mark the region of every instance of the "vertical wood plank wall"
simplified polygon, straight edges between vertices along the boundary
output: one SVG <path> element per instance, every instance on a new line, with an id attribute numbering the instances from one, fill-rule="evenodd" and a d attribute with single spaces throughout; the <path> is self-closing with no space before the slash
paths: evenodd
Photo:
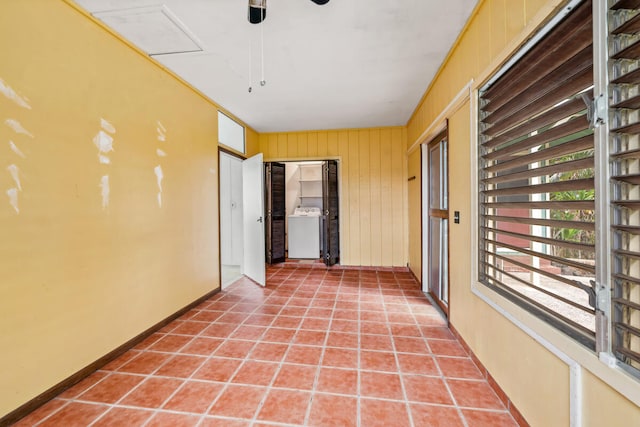
<path id="1" fill-rule="evenodd" d="M 407 229 L 406 132 L 405 127 L 389 127 L 363 129 L 259 134 L 259 150 L 264 153 L 265 161 L 306 160 L 340 158 L 341 248 L 341 264 L 360 266 L 405 266 L 408 260 Z"/>

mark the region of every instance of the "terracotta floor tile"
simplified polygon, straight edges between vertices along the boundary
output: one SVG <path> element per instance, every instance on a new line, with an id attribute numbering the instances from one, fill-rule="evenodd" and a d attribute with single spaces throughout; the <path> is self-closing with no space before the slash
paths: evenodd
<path id="1" fill-rule="evenodd" d="M 382 352 L 366 351 L 362 350 L 360 354 L 360 369 L 390 372 L 397 372 L 398 369 L 394 353 L 388 352 Z"/>
<path id="2" fill-rule="evenodd" d="M 360 327 L 360 333 L 365 334 L 387 335 L 390 333 L 388 325 L 386 323 L 378 322 L 361 322 Z"/>
<path id="3" fill-rule="evenodd" d="M 90 404 L 75 402 L 71 402 L 42 422 L 38 426 L 51 427 L 57 427 L 61 426 L 70 427 L 83 427 L 88 425 L 110 408 L 105 405 Z"/>
<path id="4" fill-rule="evenodd" d="M 451 340 L 455 340 L 455 338 L 448 328 L 444 327 L 438 327 L 426 326 L 421 328 L 422 334 L 425 338 L 446 339 Z"/>
<path id="5" fill-rule="evenodd" d="M 238 326 L 234 324 L 220 323 L 213 323 L 202 331 L 201 335 L 204 336 L 220 338 L 226 338 L 230 336 L 235 330 Z"/>
<path id="6" fill-rule="evenodd" d="M 358 412 L 357 399 L 348 397 L 322 394 L 314 394 L 312 401 L 309 421 L 309 425 L 317 427 L 353 427 L 357 426 Z"/>
<path id="7" fill-rule="evenodd" d="M 163 353 L 148 352 L 144 352 L 118 369 L 118 371 L 123 372 L 141 374 L 150 374 L 159 368 L 166 361 L 171 358 L 171 355 Z"/>
<path id="8" fill-rule="evenodd" d="M 103 371 L 114 371 L 142 353 L 136 350 L 130 350 L 99 369 Z"/>
<path id="9" fill-rule="evenodd" d="M 399 427 L 409 427 L 410 423 L 406 403 L 404 402 L 396 402 L 381 400 L 365 399 L 361 399 L 360 404 L 360 421 L 362 426 L 373 427 L 386 427 L 390 426 Z"/>
<path id="10" fill-rule="evenodd" d="M 230 385 L 223 392 L 209 412 L 211 415 L 224 416 L 247 419 L 252 419 L 258 408 L 261 401 L 265 394 L 267 389 L 263 387 L 244 386 L 236 385 Z"/>
<path id="11" fill-rule="evenodd" d="M 223 312 L 225 311 L 218 311 L 202 310 L 191 318 L 191 320 L 196 321 L 208 322 L 212 322 L 216 320 L 225 313 Z"/>
<path id="12" fill-rule="evenodd" d="M 384 312 L 376 311 L 361 311 L 359 317 L 361 321 L 372 322 L 385 322 L 387 321 L 387 317 L 385 313 Z"/>
<path id="13" fill-rule="evenodd" d="M 410 337 L 402 337 L 394 336 L 393 339 L 396 351 L 403 353 L 428 354 L 429 352 L 426 341 L 422 338 Z"/>
<path id="14" fill-rule="evenodd" d="M 180 351 L 182 353 L 208 356 L 212 354 L 225 340 L 218 338 L 196 337 Z"/>
<path id="15" fill-rule="evenodd" d="M 366 350 L 389 351 L 393 351 L 393 348 L 391 338 L 389 335 L 378 335 L 360 334 L 360 348 Z"/>
<path id="16" fill-rule="evenodd" d="M 290 424 L 304 424 L 306 412 L 310 402 L 311 394 L 307 392 L 272 389 L 268 393 L 263 405 L 257 417 L 258 420 L 280 422 Z"/>
<path id="17" fill-rule="evenodd" d="M 180 355 L 176 355 L 162 366 L 156 373 L 156 375 L 183 378 L 187 378 L 193 374 L 206 360 L 206 358 L 201 356 Z"/>
<path id="18" fill-rule="evenodd" d="M 211 382 L 187 381 L 180 388 L 163 407 L 164 409 L 194 413 L 205 413 L 209 407 L 222 390 L 225 384 Z"/>
<path id="19" fill-rule="evenodd" d="M 357 395 L 358 387 L 358 372 L 354 369 L 344 369 L 323 367 L 320 371 L 317 387 L 317 391 L 331 393 L 347 394 L 352 395 Z"/>
<path id="20" fill-rule="evenodd" d="M 148 348 L 151 350 L 163 352 L 177 352 L 189 342 L 194 338 L 190 336 L 176 335 L 167 335 L 157 341 Z"/>
<path id="21" fill-rule="evenodd" d="M 218 321 L 226 323 L 236 324 L 240 324 L 241 323 L 249 317 L 249 314 L 245 313 L 229 312 L 227 312 L 221 316 L 218 320 Z"/>
<path id="22" fill-rule="evenodd" d="M 78 396 L 85 391 L 96 384 L 103 379 L 109 375 L 109 372 L 97 371 L 92 374 L 88 377 L 76 384 L 59 395 L 58 397 L 68 399 L 72 399 Z"/>
<path id="23" fill-rule="evenodd" d="M 309 317 L 326 319 L 332 318 L 331 317 L 333 313 L 333 309 L 329 308 L 326 308 L 310 307 L 306 313 L 306 317 Z"/>
<path id="24" fill-rule="evenodd" d="M 436 360 L 442 372 L 443 376 L 450 378 L 473 379 L 483 379 L 483 376 L 476 366 L 470 358 L 437 357 Z"/>
<path id="25" fill-rule="evenodd" d="M 438 314 L 433 315 L 423 314 L 414 314 L 415 320 L 416 318 L 416 323 L 423 327 L 428 326 L 436 326 L 445 327 L 447 326 L 447 322 L 445 318 Z"/>
<path id="26" fill-rule="evenodd" d="M 114 403 L 121 399 L 126 394 L 144 380 L 145 378 L 141 376 L 114 373 L 107 377 L 93 387 L 89 389 L 78 397 L 80 400 L 105 403 Z"/>
<path id="27" fill-rule="evenodd" d="M 311 305 L 312 307 L 317 308 L 333 308 L 336 304 L 334 300 L 332 299 L 316 299 L 318 298 L 314 299 Z"/>
<path id="28" fill-rule="evenodd" d="M 232 307 L 229 311 L 231 312 L 244 313 L 251 313 L 260 308 L 260 304 L 250 303 L 238 303 Z"/>
<path id="29" fill-rule="evenodd" d="M 432 427 L 463 427 L 464 425 L 457 409 L 453 407 L 419 404 L 411 404 L 410 406 L 414 424 L 417 426 Z"/>
<path id="30" fill-rule="evenodd" d="M 193 376 L 193 378 L 213 381 L 224 382 L 229 380 L 233 375 L 242 362 L 241 360 L 226 359 L 218 358 L 213 358 L 206 361 Z"/>
<path id="31" fill-rule="evenodd" d="M 114 407 L 108 411 L 108 412 L 92 425 L 92 427 L 109 427 L 132 426 L 130 427 L 142 426 L 155 413 L 151 410 L 147 410 L 115 407 Z"/>
<path id="32" fill-rule="evenodd" d="M 416 402 L 436 404 L 453 405 L 453 402 L 443 380 L 439 378 L 433 377 L 410 375 L 404 375 L 403 380 L 408 401 Z"/>
<path id="33" fill-rule="evenodd" d="M 416 325 L 416 320 L 413 314 L 409 313 L 403 313 L 391 312 L 387 314 L 388 321 L 391 323 L 403 324 Z"/>
<path id="34" fill-rule="evenodd" d="M 197 335 L 210 325 L 208 322 L 189 321 L 185 321 L 179 326 L 171 331 L 172 334 L 191 335 Z"/>
<path id="35" fill-rule="evenodd" d="M 235 420 L 227 418 L 213 417 L 205 417 L 199 427 L 248 427 L 252 424 L 248 421 L 244 420 Z"/>
<path id="36" fill-rule="evenodd" d="M 358 310 L 345 310 L 335 309 L 333 312 L 333 318 L 336 319 L 346 320 L 350 320 L 354 321 L 359 319 L 359 314 Z"/>
<path id="37" fill-rule="evenodd" d="M 296 334 L 292 342 L 296 344 L 313 345 L 323 345 L 327 334 L 325 331 L 319 331 L 299 330 Z"/>
<path id="38" fill-rule="evenodd" d="M 315 318 L 305 318 L 300 325 L 300 329 L 310 330 L 327 331 L 330 321 L 329 319 Z"/>
<path id="39" fill-rule="evenodd" d="M 284 357 L 287 350 L 289 346 L 287 344 L 265 343 L 258 343 L 254 348 L 249 356 L 251 359 L 267 361 L 280 362 Z"/>
<path id="40" fill-rule="evenodd" d="M 279 365 L 276 363 L 271 363 L 247 360 L 242 365 L 233 378 L 231 382 L 241 384 L 268 386 L 275 375 Z"/>
<path id="41" fill-rule="evenodd" d="M 262 340 L 265 341 L 270 342 L 287 343 L 291 342 L 297 330 L 292 329 L 276 328 L 269 328 L 264 335 Z"/>
<path id="42" fill-rule="evenodd" d="M 433 357 L 427 355 L 409 354 L 398 353 L 397 356 L 400 367 L 400 371 L 405 374 L 421 374 L 435 376 L 439 376 L 440 374 Z"/>
<path id="43" fill-rule="evenodd" d="M 30 427 L 41 421 L 45 418 L 57 411 L 64 406 L 68 404 L 67 401 L 54 398 L 56 399 L 51 400 L 21 419 L 12 426 L 15 427 Z"/>
<path id="44" fill-rule="evenodd" d="M 285 317 L 300 317 L 304 316 L 307 311 L 307 309 L 303 307 L 283 307 L 279 314 L 280 316 Z M 275 322 L 279 321 L 277 317 Z"/>
<path id="45" fill-rule="evenodd" d="M 517 424 L 511 416 L 511 415 L 505 412 L 495 412 L 485 411 L 469 410 L 463 409 L 462 412 L 466 420 L 469 427 L 517 427 Z"/>
<path id="46" fill-rule="evenodd" d="M 338 319 L 333 319 L 331 323 L 331 328 L 330 326 L 331 331 L 339 332 L 354 333 L 359 333 L 359 325 L 357 321 L 342 320 Z"/>
<path id="47" fill-rule="evenodd" d="M 177 379 L 159 378 L 152 377 L 147 379 L 142 383 L 120 402 L 124 405 L 151 408 L 156 408 L 161 407 L 164 402 L 172 395 L 183 382 Z"/>
<path id="48" fill-rule="evenodd" d="M 432 353 L 438 355 L 451 356 L 462 357 L 466 357 L 467 354 L 463 347 L 456 341 L 446 340 L 441 340 L 431 339 L 427 341 Z"/>
<path id="49" fill-rule="evenodd" d="M 245 325 L 265 326 L 269 326 L 274 320 L 277 317 L 273 315 L 259 314 L 253 314 L 248 317 L 244 322 Z"/>
<path id="50" fill-rule="evenodd" d="M 214 354 L 219 357 L 245 358 L 251 351 L 255 344 L 254 342 L 250 341 L 232 340 L 228 340 L 218 347 Z"/>
<path id="51" fill-rule="evenodd" d="M 301 317 L 285 316 L 281 315 L 276 317 L 276 318 L 271 325 L 273 327 L 296 329 L 301 323 L 303 318 Z"/>
<path id="52" fill-rule="evenodd" d="M 280 368 L 279 372 L 273 385 L 274 387 L 289 388 L 303 390 L 312 390 L 317 370 L 316 366 L 297 365 L 283 364 Z"/>
<path id="53" fill-rule="evenodd" d="M 391 333 L 394 337 L 398 336 L 407 337 L 421 337 L 421 331 L 419 327 L 414 325 L 394 324 L 390 324 Z"/>
<path id="54" fill-rule="evenodd" d="M 264 333 L 268 329 L 263 326 L 241 325 L 229 337 L 233 339 L 244 340 L 258 340 Z"/>
<path id="55" fill-rule="evenodd" d="M 309 346 L 291 345 L 287 354 L 286 353 L 285 362 L 290 363 L 302 364 L 311 365 L 316 365 L 319 363 L 322 352 L 322 347 L 314 346 Z"/>
<path id="56" fill-rule="evenodd" d="M 147 337 L 143 340 L 137 344 L 135 345 L 134 349 L 141 350 L 147 349 L 150 346 L 164 336 L 164 334 L 162 333 L 153 333 L 153 334 Z M 184 322 L 180 321 L 176 321 L 177 326 L 175 327 L 181 326 Z"/>
<path id="57" fill-rule="evenodd" d="M 322 362 L 322 366 L 336 367 L 349 368 L 356 369 L 358 365 L 358 353 L 356 350 L 336 348 L 326 348 Z"/>
<path id="58" fill-rule="evenodd" d="M 199 417 L 194 415 L 180 414 L 171 413 L 163 412 L 159 412 L 147 423 L 145 427 L 191 427 L 196 425 L 199 421 Z"/>
<path id="59" fill-rule="evenodd" d="M 374 397 L 397 400 L 404 400 L 404 398 L 400 376 L 397 374 L 392 374 L 364 371 L 360 371 L 360 394 L 364 397 Z"/>
<path id="60" fill-rule="evenodd" d="M 326 345 L 331 347 L 352 348 L 358 348 L 359 344 L 359 337 L 357 334 L 353 334 L 337 332 L 330 332 L 327 340 Z"/>
<path id="61" fill-rule="evenodd" d="M 447 380 L 450 389 L 458 405 L 470 408 L 494 409 L 501 410 L 505 410 L 504 406 L 488 384 L 484 381 Z"/>

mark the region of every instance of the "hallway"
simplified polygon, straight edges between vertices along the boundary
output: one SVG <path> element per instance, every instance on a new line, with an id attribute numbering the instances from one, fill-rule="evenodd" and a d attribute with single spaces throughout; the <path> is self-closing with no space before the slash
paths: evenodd
<path id="1" fill-rule="evenodd" d="M 21 426 L 135 426 L 299 426 L 489 426 L 493 427 L 517 425 L 502 403 L 438 314 L 419 289 L 418 283 L 404 270 L 385 271 L 312 268 L 307 264 L 294 268 L 268 268 L 266 289 L 243 279 L 211 298 L 17 423 Z"/>

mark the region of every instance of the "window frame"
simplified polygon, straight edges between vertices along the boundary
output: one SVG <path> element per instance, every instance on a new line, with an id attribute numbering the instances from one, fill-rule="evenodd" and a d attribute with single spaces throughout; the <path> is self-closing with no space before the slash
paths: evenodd
<path id="1" fill-rule="evenodd" d="M 608 119 L 594 128 L 595 149 L 594 158 L 596 172 L 596 226 L 599 230 L 596 247 L 596 263 L 601 266 L 596 271 L 597 292 L 596 296 L 598 307 L 603 314 L 597 322 L 596 351 L 590 350 L 573 339 L 479 281 L 478 251 L 480 247 L 479 229 L 480 223 L 479 196 L 477 191 L 471 192 L 471 239 L 471 292 L 497 311 L 540 344 L 570 366 L 572 383 L 579 384 L 581 368 L 586 369 L 634 403 L 640 406 L 640 397 L 637 393 L 639 377 L 614 357 L 611 351 L 611 293 L 614 286 L 610 284 L 611 264 L 611 228 L 610 195 L 609 134 Z M 472 189 L 479 189 L 479 103 L 479 90 L 496 81 L 533 46 L 566 15 L 566 6 L 578 4 L 583 0 L 572 0 L 565 3 L 554 16 L 540 17 L 525 28 L 519 38 L 522 43 L 509 46 L 494 63 L 470 86 L 470 153 L 472 169 L 470 184 Z M 607 99 L 608 89 L 608 14 L 609 6 L 607 0 L 593 0 L 594 93 Z M 598 115 L 608 118 L 608 107 L 604 106 Z M 495 64 L 504 64 L 497 68 Z"/>

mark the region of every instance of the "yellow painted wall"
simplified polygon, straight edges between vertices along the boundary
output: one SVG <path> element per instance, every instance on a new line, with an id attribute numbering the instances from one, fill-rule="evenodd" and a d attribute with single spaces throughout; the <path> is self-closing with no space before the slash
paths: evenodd
<path id="1" fill-rule="evenodd" d="M 265 161 L 276 160 L 295 160 L 340 158 L 341 214 L 341 264 L 360 266 L 405 266 L 407 262 L 406 158 L 405 154 L 406 132 L 404 127 L 366 129 L 260 134 L 259 141 L 260 151 L 264 153 Z"/>
<path id="2" fill-rule="evenodd" d="M 450 211 L 461 211 L 461 223 L 450 225 L 450 293 L 450 316 L 451 322 L 532 426 L 569 426 L 570 408 L 570 379 L 568 366 L 471 292 L 471 235 L 472 195 L 471 178 L 472 168 L 470 152 L 476 146 L 470 135 L 471 119 L 470 102 L 467 102 L 449 116 Z M 453 51 L 425 95 L 408 124 L 407 146 L 411 147 L 445 109 L 472 78 L 478 83 L 490 76 L 517 46 L 531 34 L 539 23 L 552 14 L 560 2 L 559 0 L 485 0 L 480 3 Z M 582 407 L 583 424 L 590 426 L 628 426 L 640 418 L 640 408 L 583 368 Z M 419 260 L 420 245 L 416 243 L 420 232 L 418 204 L 410 203 L 409 222 L 409 258 L 413 267 L 413 260 Z M 419 171 L 419 149 L 409 153 L 409 175 Z M 417 193 L 415 188 L 409 187 L 409 196 L 412 200 Z M 587 350 L 580 349 L 586 356 L 595 359 Z"/>
<path id="3" fill-rule="evenodd" d="M 0 347 L 0 418 L 176 311 L 219 286 L 217 171 L 217 107 L 71 6 L 59 0 L 0 1 L 0 79 L 30 101 L 28 110 L 0 94 Z M 115 126 L 113 151 L 105 153 L 111 164 L 101 164 L 92 138 L 101 130 L 101 117 Z M 18 186 L 6 168 L 14 164 L 19 170 L 18 214 L 10 204 L 6 191 Z M 102 207 L 101 177 L 109 175 L 110 195 L 108 207 Z M 157 200 L 156 165 L 163 169 L 161 208 Z M 16 133 L 4 121 L 17 120 L 33 137 Z M 166 142 L 158 141 L 158 121 L 166 130 Z M 11 140 L 24 158 L 10 148 Z M 167 153 L 165 158 L 157 154 L 158 148 Z M 258 142 L 253 130 L 253 151 Z"/>

